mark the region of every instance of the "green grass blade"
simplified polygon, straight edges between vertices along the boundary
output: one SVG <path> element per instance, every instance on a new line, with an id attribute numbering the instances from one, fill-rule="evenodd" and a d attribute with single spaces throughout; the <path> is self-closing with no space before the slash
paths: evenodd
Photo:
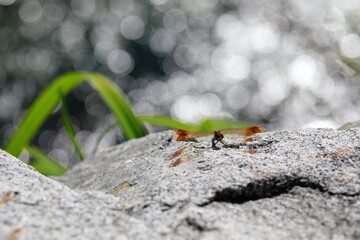
<path id="1" fill-rule="evenodd" d="M 67 169 L 59 164 L 54 158 L 50 157 L 39 149 L 35 147 L 29 146 L 27 146 L 26 149 L 32 158 L 29 163 L 29 165 L 33 166 L 36 170 L 45 175 L 59 176 L 63 174 L 67 171 Z"/>
<path id="2" fill-rule="evenodd" d="M 129 104 L 116 84 L 113 83 L 108 79 L 98 74 L 92 73 L 72 72 L 74 73 L 68 73 L 59 77 L 47 88 L 43 91 L 31 106 L 4 150 L 17 157 L 21 152 L 23 148 L 27 146 L 35 134 L 44 122 L 61 100 L 60 92 L 65 95 L 66 95 L 79 84 L 84 81 L 89 82 L 92 87 L 98 92 L 117 119 L 117 121 L 122 127 L 126 139 L 136 138 L 144 136 L 146 134 L 146 130 L 139 120 L 137 119 L 129 106 Z"/>
<path id="3" fill-rule="evenodd" d="M 155 125 L 157 125 L 170 128 L 177 128 L 189 130 L 194 131 L 200 131 L 217 130 L 231 128 L 242 128 L 252 126 L 251 124 L 245 122 L 228 120 L 208 119 L 202 121 L 199 125 L 187 124 L 181 122 L 170 118 L 171 117 L 159 116 L 138 116 L 138 117 L 141 121 L 149 123 Z"/>
<path id="4" fill-rule="evenodd" d="M 4 150 L 15 156 L 19 155 L 24 147 L 26 147 L 33 137 L 45 120 L 48 117 L 59 102 L 60 101 L 60 97 L 58 93 L 59 89 L 63 94 L 66 94 L 78 84 L 82 81 L 82 75 L 78 73 L 74 73 L 72 74 L 67 74 L 59 78 L 52 83 L 47 89 L 43 91 L 31 106 L 17 129 L 8 144 Z"/>
<path id="5" fill-rule="evenodd" d="M 203 121 L 202 121 L 199 126 L 199 130 L 202 131 L 218 130 L 232 128 L 243 128 L 252 126 L 254 126 L 250 124 L 245 122 L 239 121 L 212 119 L 207 119 Z"/>
<path id="6" fill-rule="evenodd" d="M 82 150 L 81 151 L 81 147 L 76 138 L 76 134 L 70 119 L 69 112 L 67 108 L 67 107 L 64 96 L 63 98 L 62 96 L 62 101 L 61 114 L 64 125 L 67 133 L 70 139 L 73 144 L 76 151 L 78 155 L 81 160 L 85 160 L 85 156 Z"/>
<path id="7" fill-rule="evenodd" d="M 89 81 L 93 88 L 97 90 L 100 95 L 116 117 L 124 132 L 126 139 L 138 138 L 143 136 L 147 133 L 144 127 L 141 122 L 135 116 L 133 112 L 130 107 L 130 105 L 127 101 L 123 96 L 121 89 L 115 84 L 103 76 L 98 74 L 85 74 L 85 76 Z"/>
<path id="8" fill-rule="evenodd" d="M 138 120 L 139 118 L 141 121 L 149 123 L 155 125 L 171 128 L 176 128 L 190 130 L 194 131 L 198 130 L 198 126 L 190 124 L 186 124 L 179 121 L 173 119 L 169 117 L 163 116 L 138 116 Z"/>

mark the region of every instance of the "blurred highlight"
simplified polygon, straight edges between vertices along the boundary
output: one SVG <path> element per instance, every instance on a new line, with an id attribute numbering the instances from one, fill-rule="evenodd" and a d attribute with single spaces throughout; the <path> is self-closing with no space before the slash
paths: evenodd
<path id="1" fill-rule="evenodd" d="M 128 96 L 136 113 L 140 115 L 166 115 L 185 122 L 196 123 L 208 118 L 241 120 L 265 126 L 269 129 L 290 129 L 308 127 L 338 127 L 347 122 L 360 119 L 359 83 L 360 55 L 359 19 L 360 5 L 357 0 L 304 2 L 292 0 L 288 1 L 203 0 L 195 1 L 153 0 L 98 0 L 46 1 L 30 0 L 26 1 L 0 0 L 0 119 L 0 142 L 3 147 L 16 128 L 24 113 L 38 94 L 57 76 L 70 71 L 89 71 L 101 73 L 114 81 Z M 69 98 L 69 110 L 79 140 L 86 154 L 90 152 L 102 131 L 113 122 L 114 118 L 99 97 L 88 86 L 76 89 Z M 46 122 L 34 140 L 34 144 L 46 150 L 54 157 L 64 159 L 64 167 L 75 154 L 59 119 L 54 117 Z M 120 131 L 112 131 L 101 143 L 102 148 L 124 140 Z M 55 109 L 54 114 L 59 114 L 59 109 Z"/>

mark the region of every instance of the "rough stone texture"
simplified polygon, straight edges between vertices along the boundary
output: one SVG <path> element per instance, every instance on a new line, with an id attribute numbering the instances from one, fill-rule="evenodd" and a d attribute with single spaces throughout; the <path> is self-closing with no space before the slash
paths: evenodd
<path id="1" fill-rule="evenodd" d="M 100 192 L 79 192 L 72 190 L 64 185 L 48 178 L 38 173 L 31 167 L 23 163 L 19 160 L 0 150 L 0 239 L 7 239 L 11 240 L 24 239 L 34 240 L 49 239 L 127 239 L 131 238 L 138 239 L 159 239 L 160 235 L 150 229 L 148 225 L 143 221 L 130 216 L 123 211 L 119 205 L 117 200 L 114 196 L 105 194 Z"/>
<path id="2" fill-rule="evenodd" d="M 42 176 L 17 160 L 2 154 L 0 161 L 1 171 L 6 173 L 0 175 L 0 189 L 3 193 L 7 191 L 19 191 L 12 201 L 0 204 L 1 231 L 6 237 L 18 228 L 23 229 L 16 236 L 20 239 L 32 239 L 37 235 L 41 239 L 64 239 L 73 235 L 89 239 L 108 239 L 112 236 L 139 239 L 360 239 L 360 128 L 341 131 L 329 129 L 306 129 L 294 131 L 270 132 L 256 135 L 247 141 L 235 136 L 225 138 L 228 147 L 211 148 L 210 137 L 198 138 L 199 142 L 178 142 L 171 140 L 171 131 L 150 135 L 144 138 L 130 141 L 102 152 L 93 159 L 79 164 L 58 180 L 71 188 Z"/>

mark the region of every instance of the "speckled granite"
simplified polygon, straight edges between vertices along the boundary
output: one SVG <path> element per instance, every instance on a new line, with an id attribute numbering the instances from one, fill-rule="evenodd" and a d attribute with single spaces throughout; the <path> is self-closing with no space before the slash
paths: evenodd
<path id="1" fill-rule="evenodd" d="M 171 139 L 172 131 L 148 135 L 144 138 L 130 141 L 103 151 L 94 158 L 81 163 L 56 181 L 43 177 L 18 160 L 1 153 L 0 166 L 3 173 L 0 177 L 0 190 L 4 193 L 11 191 L 19 192 L 10 201 L 0 204 L 0 231 L 5 237 L 20 228 L 16 235 L 20 239 L 31 239 L 37 235 L 41 239 L 67 239 L 73 235 L 78 239 L 119 239 L 123 238 L 140 239 L 360 239 L 360 128 L 341 131 L 330 129 L 305 129 L 294 131 L 268 132 L 255 135 L 249 142 L 234 135 L 224 139 L 228 147 L 219 146 L 218 151 L 211 148 L 210 137 L 199 138 L 197 142 L 176 142 Z"/>

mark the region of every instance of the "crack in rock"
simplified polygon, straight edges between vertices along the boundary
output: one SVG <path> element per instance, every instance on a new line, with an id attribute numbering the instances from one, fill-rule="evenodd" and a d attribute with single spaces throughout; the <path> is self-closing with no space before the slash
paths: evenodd
<path id="1" fill-rule="evenodd" d="M 190 217 L 186 217 L 185 220 L 186 224 L 194 230 L 200 232 L 202 232 L 208 230 L 210 230 L 198 222 L 197 221 L 196 219 Z"/>
<path id="2" fill-rule="evenodd" d="M 241 204 L 250 201 L 259 200 L 259 199 L 276 197 L 282 194 L 288 193 L 296 186 L 314 189 L 324 193 L 325 192 L 331 195 L 336 195 L 336 194 L 329 192 L 324 186 L 317 182 L 311 181 L 306 178 L 298 178 L 291 176 L 286 176 L 279 178 L 274 178 L 262 180 L 258 180 L 250 183 L 243 187 L 237 188 L 226 188 L 216 192 L 213 199 L 209 202 L 203 205 L 207 205 L 213 202 L 223 202 Z M 344 195 L 343 193 L 338 195 Z"/>

